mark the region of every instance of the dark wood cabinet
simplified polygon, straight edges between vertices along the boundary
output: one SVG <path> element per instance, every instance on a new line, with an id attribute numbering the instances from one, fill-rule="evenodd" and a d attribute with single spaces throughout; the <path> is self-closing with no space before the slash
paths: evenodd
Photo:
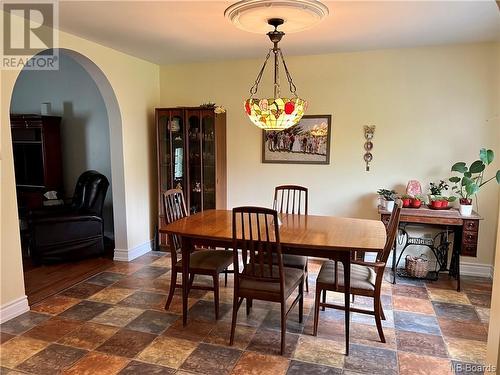
<path id="1" fill-rule="evenodd" d="M 162 198 L 162 193 L 168 189 L 179 188 L 183 190 L 188 210 L 192 214 L 208 209 L 225 209 L 227 197 L 226 186 L 226 117 L 225 113 L 216 114 L 212 108 L 192 107 L 179 107 L 175 108 L 156 108 L 155 117 L 157 132 L 158 192 L 159 225 L 164 224 L 164 216 Z M 166 236 L 160 234 L 160 245 L 166 245 Z"/>
<path id="2" fill-rule="evenodd" d="M 60 127 L 61 118 L 53 116 L 27 115 L 11 115 L 11 126 L 16 184 L 19 207 L 29 209 L 38 208 L 42 205 L 44 193 L 49 190 L 62 191 L 62 165 Z"/>

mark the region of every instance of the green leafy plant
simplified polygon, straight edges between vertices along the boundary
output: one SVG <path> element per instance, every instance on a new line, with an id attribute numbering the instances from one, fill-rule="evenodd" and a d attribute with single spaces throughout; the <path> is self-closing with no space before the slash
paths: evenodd
<path id="1" fill-rule="evenodd" d="M 496 173 L 493 177 L 485 179 L 484 175 L 486 167 L 492 163 L 494 159 L 494 150 L 482 148 L 479 154 L 479 160 L 474 161 L 469 167 L 465 162 L 457 162 L 452 166 L 451 171 L 456 172 L 462 176 L 454 176 L 448 179 L 453 184 L 452 189 L 460 198 L 460 204 L 471 204 L 473 199 L 470 199 L 480 191 L 481 187 L 493 180 L 500 184 L 500 170 L 496 171 Z"/>
<path id="2" fill-rule="evenodd" d="M 455 196 L 445 197 L 447 196 L 436 195 L 432 195 L 431 197 L 431 201 L 442 201 L 453 202 L 457 199 L 456 198 Z"/>
<path id="3" fill-rule="evenodd" d="M 430 189 L 431 195 L 437 196 L 441 196 L 443 191 L 444 191 L 448 190 L 449 186 L 444 180 L 440 180 L 439 183 L 436 183 L 432 182 L 428 185 L 430 185 Z"/>
<path id="4" fill-rule="evenodd" d="M 379 189 L 377 192 L 378 195 L 382 197 L 387 201 L 394 201 L 397 195 L 397 193 L 393 190 L 383 189 Z"/>

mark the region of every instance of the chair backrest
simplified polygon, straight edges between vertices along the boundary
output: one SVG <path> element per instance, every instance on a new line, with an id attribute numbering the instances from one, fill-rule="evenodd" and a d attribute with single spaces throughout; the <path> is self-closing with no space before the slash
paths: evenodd
<path id="1" fill-rule="evenodd" d="M 386 263 L 391 251 L 394 249 L 395 252 L 395 242 L 398 231 L 400 219 L 401 209 L 401 201 L 397 200 L 395 203 L 390 219 L 386 228 L 386 241 L 385 246 L 382 252 L 377 255 L 377 261 Z"/>
<path id="2" fill-rule="evenodd" d="M 82 213 L 93 214 L 102 218 L 102 211 L 104 202 L 109 184 L 108 178 L 102 174 L 94 170 L 90 170 L 81 174 L 77 182 L 72 200 L 71 208 L 74 210 Z"/>
<path id="3" fill-rule="evenodd" d="M 297 185 L 283 185 L 275 187 L 273 205 L 273 209 L 277 210 L 279 213 L 292 214 L 308 214 L 308 189 L 305 187 Z"/>
<path id="4" fill-rule="evenodd" d="M 242 207 L 233 208 L 232 213 L 232 230 L 233 242 L 234 268 L 237 275 L 235 279 L 236 286 L 244 279 L 260 281 L 272 283 L 280 283 L 280 289 L 283 293 L 283 263 L 281 249 L 277 211 L 272 209 L 257 207 L 246 206 Z M 240 248 L 243 265 L 242 269 L 240 268 L 238 250 Z"/>
<path id="5" fill-rule="evenodd" d="M 168 224 L 188 216 L 184 198 L 183 191 L 179 189 L 170 189 L 163 193 L 163 202 L 165 218 L 165 222 Z M 177 252 L 181 247 L 181 242 L 179 237 L 175 235 L 168 235 L 168 241 L 172 259 L 174 265 L 177 261 Z"/>

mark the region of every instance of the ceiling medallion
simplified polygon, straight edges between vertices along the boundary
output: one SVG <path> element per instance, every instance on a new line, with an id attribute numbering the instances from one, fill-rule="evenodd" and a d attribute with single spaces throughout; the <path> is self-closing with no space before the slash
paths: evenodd
<path id="1" fill-rule="evenodd" d="M 254 33 L 263 33 L 269 31 L 268 19 L 279 18 L 285 20 L 280 30 L 287 33 L 299 32 L 310 28 L 318 23 L 329 14 L 328 7 L 316 0 L 243 0 L 232 5 L 225 10 L 224 14 L 237 28 Z"/>

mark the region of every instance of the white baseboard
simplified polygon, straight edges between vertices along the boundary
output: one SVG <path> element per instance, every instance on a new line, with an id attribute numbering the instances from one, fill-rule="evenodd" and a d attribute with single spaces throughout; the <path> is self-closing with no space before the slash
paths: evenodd
<path id="1" fill-rule="evenodd" d="M 24 296 L 16 299 L 8 303 L 1 306 L 0 309 L 0 324 L 5 322 L 18 316 L 30 310 L 26 294 Z"/>
<path id="2" fill-rule="evenodd" d="M 131 249 L 114 249 L 114 261 L 125 261 L 127 262 L 137 258 L 152 250 L 152 243 L 153 239 L 146 242 Z"/>
<path id="3" fill-rule="evenodd" d="M 460 264 L 460 275 L 471 276 L 482 277 L 493 278 L 493 273 L 494 267 L 491 265 L 466 262 L 461 261 Z"/>

